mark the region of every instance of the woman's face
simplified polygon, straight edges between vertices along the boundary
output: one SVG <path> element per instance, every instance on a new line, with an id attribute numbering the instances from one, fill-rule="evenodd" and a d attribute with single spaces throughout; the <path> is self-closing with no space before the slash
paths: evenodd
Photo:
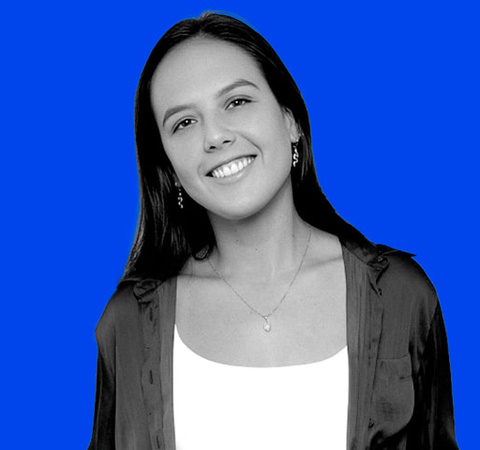
<path id="1" fill-rule="evenodd" d="M 298 132 L 292 113 L 279 105 L 257 64 L 244 50 L 230 43 L 210 38 L 194 38 L 180 44 L 163 58 L 153 77 L 151 92 L 152 104 L 163 144 L 179 182 L 191 198 L 204 207 L 211 214 L 231 220 L 245 219 L 259 212 L 275 199 L 289 197 L 291 202 L 291 143 L 298 141 Z"/>

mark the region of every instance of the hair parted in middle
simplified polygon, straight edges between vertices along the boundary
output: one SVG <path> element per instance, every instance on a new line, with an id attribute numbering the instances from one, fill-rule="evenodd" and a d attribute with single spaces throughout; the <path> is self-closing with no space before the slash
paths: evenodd
<path id="1" fill-rule="evenodd" d="M 271 45 L 256 31 L 245 23 L 229 15 L 206 12 L 199 17 L 182 20 L 167 30 L 152 50 L 141 74 L 137 89 L 135 105 L 135 130 L 140 187 L 140 217 L 135 238 L 122 280 L 147 278 L 165 280 L 178 274 L 189 257 L 206 258 L 215 246 L 215 238 L 206 211 L 185 193 L 183 210 L 178 209 L 174 170 L 165 152 L 151 102 L 151 86 L 153 75 L 165 55 L 181 43 L 194 38 L 216 39 L 235 45 L 244 51 L 256 62 L 280 106 L 289 110 L 295 119 L 300 136 L 297 148 L 299 155 L 299 164 L 291 171 L 294 203 L 301 218 L 316 227 L 345 239 L 364 240 L 363 235 L 339 216 L 325 197 L 318 183 L 314 165 L 309 118 L 304 100 L 293 78 Z"/>

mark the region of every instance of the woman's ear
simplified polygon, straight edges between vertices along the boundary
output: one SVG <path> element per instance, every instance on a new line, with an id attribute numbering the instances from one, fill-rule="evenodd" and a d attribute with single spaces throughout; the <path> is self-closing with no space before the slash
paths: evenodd
<path id="1" fill-rule="evenodd" d="M 300 137 L 300 131 L 294 116 L 292 112 L 289 108 L 285 107 L 282 107 L 284 116 L 285 124 L 289 133 L 291 142 L 293 143 L 297 143 L 299 141 Z"/>
<path id="2" fill-rule="evenodd" d="M 158 170 L 159 176 L 165 177 L 168 181 L 168 185 L 171 187 L 175 187 L 176 188 L 181 187 L 181 184 L 175 172 L 172 167 L 167 167 L 163 173 L 163 175 L 159 168 Z"/>
<path id="3" fill-rule="evenodd" d="M 172 167 L 170 174 L 171 175 L 171 179 L 173 179 L 173 184 L 176 188 L 181 187 L 181 184 L 178 178 L 178 177 Z"/>

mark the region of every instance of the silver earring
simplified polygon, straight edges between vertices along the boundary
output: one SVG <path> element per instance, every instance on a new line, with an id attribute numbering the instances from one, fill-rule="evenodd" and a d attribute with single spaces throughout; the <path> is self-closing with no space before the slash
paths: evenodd
<path id="1" fill-rule="evenodd" d="M 183 209 L 184 207 L 183 202 L 182 189 L 181 185 L 177 185 L 178 190 L 177 203 L 180 209 Z"/>
<path id="2" fill-rule="evenodd" d="M 293 161 L 292 163 L 293 167 L 296 167 L 299 161 L 298 142 L 299 141 L 292 143 L 293 152 L 293 156 L 292 157 Z"/>

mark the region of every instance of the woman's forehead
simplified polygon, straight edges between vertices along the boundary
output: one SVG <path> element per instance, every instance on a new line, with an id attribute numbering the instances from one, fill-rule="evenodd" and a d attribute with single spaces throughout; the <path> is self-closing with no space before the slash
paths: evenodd
<path id="1" fill-rule="evenodd" d="M 239 73 L 245 73 L 249 72 L 253 76 L 263 76 L 261 71 L 253 57 L 240 47 L 234 44 L 218 39 L 201 37 L 197 37 L 188 40 L 176 46 L 167 53 L 158 66 L 154 73 L 152 83 L 156 83 L 167 84 L 176 81 L 177 77 L 189 79 L 196 78 L 200 80 L 203 76 L 213 76 L 218 79 L 223 75 L 228 75 L 235 71 Z"/>
<path id="2" fill-rule="evenodd" d="M 201 37 L 190 39 L 176 46 L 165 56 L 156 69 L 152 79 L 152 98 L 160 96 L 164 99 L 175 97 L 175 101 L 181 101 L 192 97 L 213 94 L 220 90 L 225 86 L 239 79 L 244 79 L 261 86 L 267 86 L 266 81 L 256 61 L 244 50 L 239 46 L 217 39 Z"/>

